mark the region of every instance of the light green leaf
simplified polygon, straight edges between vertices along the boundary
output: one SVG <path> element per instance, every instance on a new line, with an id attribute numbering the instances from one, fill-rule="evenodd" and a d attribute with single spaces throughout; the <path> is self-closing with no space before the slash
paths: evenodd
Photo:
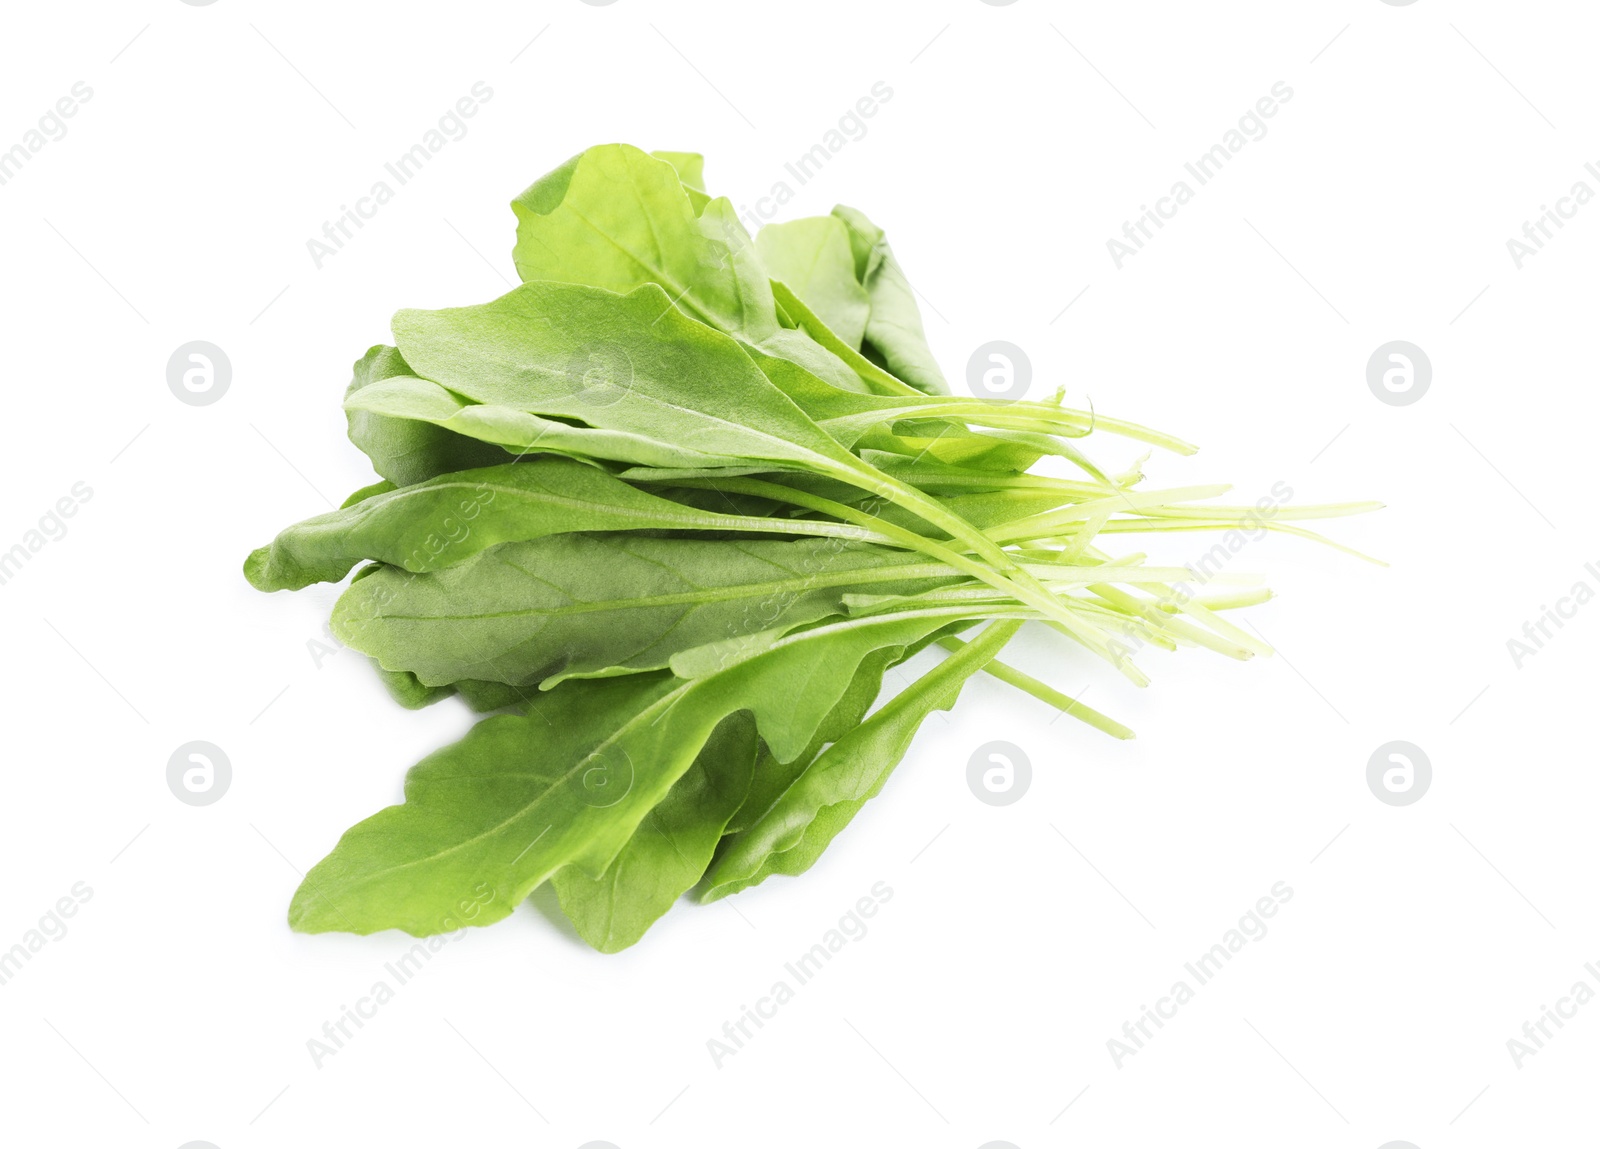
<path id="1" fill-rule="evenodd" d="M 594 878 L 573 865 L 556 870 L 551 879 L 563 910 L 584 940 L 600 952 L 615 953 L 632 945 L 702 877 L 728 821 L 749 789 L 759 747 L 755 724 L 748 714 L 729 715 L 713 732 L 693 764 L 644 819 L 601 876 Z"/>
<path id="2" fill-rule="evenodd" d="M 865 348 L 875 353 L 886 368 L 903 381 L 929 394 L 949 394 L 949 387 L 927 342 L 914 292 L 886 240 L 883 231 L 858 210 L 841 205 L 832 212 L 848 226 L 858 277 L 868 293 L 872 311 L 865 330 Z"/>
<path id="3" fill-rule="evenodd" d="M 624 144 L 594 146 L 541 180 L 512 202 L 519 223 L 513 259 L 522 280 L 576 283 L 626 294 L 645 284 L 659 285 L 683 311 L 714 327 L 757 343 L 779 328 L 768 279 L 753 262 L 739 257 L 751 244 L 729 208 L 726 215 L 712 213 L 715 201 L 697 216 L 675 165 Z"/>
<path id="4" fill-rule="evenodd" d="M 655 158 L 666 162 L 672 165 L 680 181 L 686 188 L 703 193 L 707 191 L 704 179 L 704 157 L 699 153 L 658 150 L 650 153 Z"/>
<path id="5" fill-rule="evenodd" d="M 858 463 L 765 378 L 735 341 L 683 315 L 657 284 L 646 284 L 625 295 L 568 283 L 527 282 L 488 304 L 437 311 L 399 311 L 393 322 L 397 343 L 416 374 L 476 402 L 544 416 L 579 420 L 593 427 L 632 434 L 669 448 L 682 443 L 731 463 L 764 462 L 813 468 L 829 464 L 858 468 Z"/>
<path id="6" fill-rule="evenodd" d="M 356 404 L 346 404 L 348 431 L 351 441 L 369 457 L 377 474 L 398 486 L 410 485 L 442 474 L 505 461 L 505 452 L 489 443 L 422 422 L 385 415 Z M 396 348 L 378 344 L 355 364 L 352 382 L 345 393 L 348 400 L 381 381 L 413 374 Z"/>
<path id="7" fill-rule="evenodd" d="M 665 442 L 658 436 L 574 425 L 505 406 L 469 402 L 438 383 L 413 377 L 396 377 L 373 384 L 345 400 L 346 409 L 372 412 L 394 420 L 414 420 L 502 447 L 520 457 L 535 452 L 565 455 L 579 460 L 604 459 L 667 467 L 715 467 L 724 462 L 722 456 L 702 453 L 684 445 Z"/>
<path id="8" fill-rule="evenodd" d="M 501 542 L 533 540 L 555 534 L 583 531 L 669 530 L 715 530 L 865 539 L 871 532 L 845 525 L 722 514 L 700 510 L 646 493 L 597 468 L 564 459 L 543 457 L 442 476 L 407 488 L 381 490 L 345 508 L 311 518 L 282 531 L 271 544 L 252 553 L 245 563 L 245 576 L 259 590 L 298 589 L 316 582 L 338 582 L 361 560 L 375 560 L 416 574 L 456 565 Z"/>
<path id="9" fill-rule="evenodd" d="M 757 250 L 770 277 L 781 281 L 794 291 L 839 339 L 853 349 L 859 350 L 871 310 L 867 291 L 856 278 L 848 232 L 842 220 L 831 216 L 806 218 L 762 227 L 756 238 Z"/>
<path id="10" fill-rule="evenodd" d="M 536 887 L 562 866 L 576 865 L 593 875 L 602 875 L 636 830 L 697 757 L 712 731 L 727 715 L 748 710 L 776 756 L 789 759 L 800 753 L 854 678 L 862 659 L 874 650 L 915 643 L 952 620 L 932 615 L 812 630 L 782 640 L 763 653 L 694 682 L 659 674 L 570 683 L 546 695 L 527 716 L 505 715 L 482 720 L 459 742 L 424 759 L 407 776 L 404 804 L 387 808 L 346 832 L 332 853 L 309 872 L 290 905 L 290 924 L 301 932 L 346 931 L 363 934 L 394 927 L 420 937 L 493 922 L 507 916 Z"/>
<path id="11" fill-rule="evenodd" d="M 792 628 L 842 613 L 845 594 L 913 594 L 962 581 L 951 570 L 907 552 L 830 540 L 758 541 L 658 538 L 629 534 L 569 534 L 496 546 L 462 563 L 421 575 L 383 566 L 350 585 L 333 610 L 333 629 L 339 640 L 377 659 L 386 670 L 413 672 L 425 686 L 444 686 L 465 678 L 504 683 L 528 690 L 570 677 L 648 671 L 666 667 L 675 654 L 709 643 Z"/>
<path id="12" fill-rule="evenodd" d="M 682 156 L 657 158 L 624 144 L 594 146 L 536 184 L 512 203 L 519 222 L 514 257 L 520 278 L 587 285 L 625 294 L 649 283 L 663 288 L 675 309 L 740 341 L 795 360 L 837 387 L 858 391 L 867 389 L 856 373 L 801 332 L 782 325 L 766 271 L 749 236 L 727 198 L 712 199 L 680 177 Z"/>
<path id="13" fill-rule="evenodd" d="M 773 874 L 798 874 L 807 869 L 868 800 L 877 795 L 904 754 L 924 719 L 935 709 L 951 709 L 966 681 L 996 655 L 1022 624 L 1014 621 L 994 623 L 975 639 L 904 690 L 822 752 L 747 829 L 726 841 L 705 880 L 703 900 L 715 900 L 756 884 Z"/>

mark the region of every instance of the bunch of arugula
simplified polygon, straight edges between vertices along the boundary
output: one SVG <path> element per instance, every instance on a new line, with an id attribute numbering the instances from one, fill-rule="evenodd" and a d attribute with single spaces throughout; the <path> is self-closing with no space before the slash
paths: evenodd
<path id="1" fill-rule="evenodd" d="M 547 879 L 583 939 L 609 953 L 631 945 L 688 890 L 709 901 L 808 866 L 884 783 L 930 712 L 951 707 L 969 677 L 982 670 L 1118 738 L 1128 729 L 995 659 L 1025 622 L 1049 627 L 1144 684 L 1128 654 L 1139 646 L 1200 646 L 1239 659 L 1267 649 L 1220 614 L 1269 597 L 1249 580 L 1212 579 L 1231 589 L 1191 594 L 1185 570 L 1107 554 L 1093 544 L 1105 532 L 1235 529 L 1251 508 L 1195 504 L 1226 487 L 1138 491 L 1138 472 L 1107 476 L 1072 442 L 1097 430 L 1187 454 L 1193 448 L 1165 434 L 1050 403 L 952 397 L 926 341 L 913 292 L 879 229 L 852 208 L 745 233 L 728 200 L 704 192 L 700 156 L 604 145 L 577 155 L 516 198 L 518 287 L 486 305 L 395 315 L 394 342 L 362 357 L 345 398 L 350 434 L 382 478 L 333 511 L 288 528 L 246 560 L 246 577 L 262 591 L 354 578 L 333 611 L 336 636 L 369 655 L 400 702 L 419 707 L 452 693 L 491 716 L 408 772 L 404 801 L 354 826 L 306 877 L 289 910 L 296 930 L 434 934 L 502 919 Z M 874 710 L 887 671 L 935 643 L 951 654 Z M 1306 534 L 1288 520 L 1353 513 L 1369 503 L 1285 509 L 1264 526 Z M 1074 480 L 1029 473 L 1046 456 L 1068 461 Z"/>

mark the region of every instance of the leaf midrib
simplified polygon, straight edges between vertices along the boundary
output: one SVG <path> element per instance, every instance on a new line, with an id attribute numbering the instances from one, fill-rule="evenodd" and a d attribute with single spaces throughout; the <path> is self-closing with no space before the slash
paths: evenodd
<path id="1" fill-rule="evenodd" d="M 868 584 L 920 578 L 957 577 L 957 573 L 942 565 L 929 563 L 901 567 L 861 568 L 831 577 L 810 576 L 772 581 L 737 584 L 728 587 L 706 588 L 651 596 L 579 601 L 554 607 L 454 614 L 402 614 L 386 611 L 371 620 L 447 622 L 594 613 L 611 610 L 732 601 L 758 594 L 795 590 L 818 590 L 861 583 Z"/>

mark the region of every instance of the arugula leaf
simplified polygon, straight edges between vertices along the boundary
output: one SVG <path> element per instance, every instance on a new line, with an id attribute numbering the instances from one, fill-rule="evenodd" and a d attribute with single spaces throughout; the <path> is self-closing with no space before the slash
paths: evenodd
<path id="1" fill-rule="evenodd" d="M 660 670 L 680 651 L 737 636 L 786 630 L 844 612 L 843 598 L 850 593 L 913 594 L 963 581 L 957 572 L 904 552 L 834 540 L 750 541 L 657 538 L 628 534 L 567 534 L 497 546 L 457 565 L 420 575 L 385 566 L 352 584 L 333 609 L 334 635 L 391 670 L 410 670 L 424 685 L 441 686 L 465 679 L 501 682 L 529 689 L 542 682 L 547 688 L 565 678 Z"/>
<path id="2" fill-rule="evenodd" d="M 391 417 L 346 403 L 349 438 L 371 459 L 376 473 L 398 486 L 405 486 L 446 473 L 503 462 L 506 454 L 488 443 L 414 420 Z M 412 372 L 395 347 L 376 345 L 354 364 L 352 381 L 346 391 L 347 400 L 376 383 Z"/>
<path id="3" fill-rule="evenodd" d="M 748 714 L 731 715 L 715 728 L 689 770 L 676 781 L 661 802 L 652 808 L 601 876 L 593 878 L 574 865 L 561 868 L 550 877 L 563 910 L 583 938 L 600 952 L 615 953 L 636 943 L 649 927 L 702 878 L 728 821 L 746 796 L 757 760 L 758 741 L 755 725 Z"/>
<path id="4" fill-rule="evenodd" d="M 706 193 L 704 177 L 704 156 L 698 153 L 655 150 L 650 153 L 652 157 L 666 162 L 671 165 L 685 189 L 693 192 Z"/>
<path id="5" fill-rule="evenodd" d="M 1021 622 L 995 622 L 976 638 L 912 684 L 818 755 L 749 827 L 726 841 L 706 879 L 702 901 L 716 900 L 756 884 L 775 873 L 797 875 L 807 869 L 868 800 L 878 794 L 924 720 L 934 709 L 951 709 L 968 677 L 980 670 L 1012 638 Z"/>
<path id="6" fill-rule="evenodd" d="M 374 659 L 370 659 L 375 671 L 394 700 L 406 709 L 421 709 L 455 692 L 455 685 L 433 686 L 424 685 L 415 675 L 407 671 L 391 671 L 386 669 Z"/>
<path id="7" fill-rule="evenodd" d="M 916 642 L 946 626 L 960 613 L 946 611 L 814 629 L 777 640 L 762 651 L 690 680 L 663 673 L 568 683 L 544 696 L 530 714 L 485 718 L 457 743 L 425 758 L 407 775 L 404 804 L 389 807 L 345 832 L 332 853 L 310 870 L 290 905 L 290 924 L 304 933 L 343 930 L 363 934 L 394 927 L 420 937 L 494 922 L 506 916 L 538 885 L 566 864 L 601 876 L 653 808 L 691 765 L 715 727 L 730 714 L 748 710 L 778 758 L 797 756 L 851 683 L 862 660 L 874 650 Z"/>
<path id="8" fill-rule="evenodd" d="M 361 560 L 374 560 L 418 574 L 458 564 L 502 542 L 531 540 L 565 532 L 645 530 L 711 530 L 823 536 L 860 540 L 874 539 L 872 532 L 849 525 L 701 511 L 642 491 L 595 467 L 559 458 L 543 458 L 453 473 L 405 488 L 377 490 L 337 511 L 319 515 L 283 530 L 269 546 L 254 551 L 245 562 L 245 576 L 259 590 L 298 589 L 316 582 L 338 582 Z"/>
<path id="9" fill-rule="evenodd" d="M 651 282 L 624 294 L 568 283 L 528 282 L 487 304 L 436 311 L 400 311 L 393 320 L 397 344 L 417 374 L 472 400 L 549 417 L 580 420 L 589 426 L 634 434 L 664 446 L 690 441 L 698 453 L 720 455 L 725 462 L 856 469 L 860 464 L 764 377 L 735 341 L 682 315 L 661 287 Z"/>
<path id="10" fill-rule="evenodd" d="M 842 220 L 827 215 L 768 225 L 757 233 L 755 246 L 770 277 L 783 282 L 848 348 L 859 351 L 871 311 L 868 293 L 855 276 L 850 237 Z"/>
<path id="11" fill-rule="evenodd" d="M 847 225 L 858 278 L 865 288 L 871 304 L 871 314 L 864 333 L 865 349 L 874 354 L 896 377 L 929 394 L 949 394 L 949 387 L 927 342 L 914 292 L 888 244 L 883 231 L 857 210 L 839 204 L 832 213 Z"/>
<path id="12" fill-rule="evenodd" d="M 675 165 L 625 144 L 591 147 L 528 189 L 511 203 L 518 220 L 514 262 L 522 281 L 550 281 L 599 287 L 623 295 L 649 283 L 661 287 L 689 313 L 714 327 L 758 341 L 780 328 L 766 278 L 750 260 L 742 258 L 741 232 L 702 226 Z"/>
<path id="13" fill-rule="evenodd" d="M 497 404 L 471 402 L 435 382 L 414 377 L 396 377 L 376 383 L 344 401 L 347 411 L 360 410 L 399 420 L 414 420 L 515 451 L 519 458 L 533 452 L 557 454 L 580 460 L 605 460 L 631 462 L 661 467 L 724 468 L 728 462 L 721 456 L 700 452 L 686 445 L 664 442 L 657 436 L 576 425 Z"/>
<path id="14" fill-rule="evenodd" d="M 881 693 L 883 679 L 889 668 L 906 660 L 937 639 L 939 635 L 930 635 L 903 647 L 893 647 L 874 652 L 863 659 L 851 684 L 833 710 L 819 727 L 803 752 L 781 763 L 768 747 L 762 746 L 751 786 L 743 803 L 724 831 L 729 836 L 745 830 L 771 806 L 826 746 L 838 740 L 861 722 Z M 955 623 L 945 630 L 962 629 L 967 623 Z"/>
<path id="15" fill-rule="evenodd" d="M 754 246 L 727 198 L 711 199 L 691 182 L 702 174 L 681 152 L 652 155 L 621 144 L 592 147 L 535 184 L 512 202 L 519 221 L 513 260 L 523 281 L 555 281 L 600 287 L 623 295 L 649 283 L 663 288 L 675 309 L 743 342 L 795 360 L 839 388 L 861 391 L 867 387 L 853 371 L 803 333 L 784 326 Z"/>

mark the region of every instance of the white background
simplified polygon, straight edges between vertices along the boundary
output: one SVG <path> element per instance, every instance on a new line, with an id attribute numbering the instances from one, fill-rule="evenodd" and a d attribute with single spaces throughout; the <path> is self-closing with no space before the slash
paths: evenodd
<path id="1" fill-rule="evenodd" d="M 82 880 L 94 897 L 0 992 L 0 1113 L 7 1144 L 245 1147 L 462 1144 L 548 1146 L 1078 1145 L 1573 1146 L 1592 1133 L 1600 1005 L 1587 1006 L 1519 1070 L 1505 1044 L 1600 960 L 1593 720 L 1598 606 L 1586 608 L 1519 671 L 1505 643 L 1600 561 L 1592 490 L 1596 205 L 1517 270 L 1505 243 L 1600 159 L 1594 14 L 1588 5 L 1471 2 L 1153 5 L 937 2 L 343 4 L 142 1 L 6 8 L 0 149 L 12 145 L 79 80 L 94 96 L 0 193 L 6 421 L 1 550 L 81 480 L 94 496 L 0 593 L 8 771 L 0 828 L 0 949 Z M 1047 638 L 1021 644 L 1013 659 L 1137 728 L 1138 741 L 1115 743 L 987 680 L 927 726 L 893 780 L 813 870 L 709 907 L 681 906 L 622 956 L 592 954 L 536 906 L 450 944 L 335 1056 L 316 1068 L 305 1043 L 373 986 L 408 938 L 292 935 L 284 913 L 299 878 L 353 822 L 398 799 L 404 768 L 470 725 L 458 703 L 401 711 L 354 652 L 311 657 L 335 589 L 259 596 L 238 573 L 249 549 L 371 479 L 338 410 L 350 362 L 386 335 L 393 310 L 484 301 L 512 279 L 510 197 L 578 149 L 608 140 L 706 152 L 711 190 L 750 204 L 880 79 L 894 96 L 785 211 L 800 216 L 850 202 L 883 224 L 921 294 L 931 341 L 954 380 L 979 343 L 1006 338 L 1032 357 L 1035 398 L 1053 389 L 1201 443 L 1198 457 L 1153 459 L 1151 483 L 1234 482 L 1242 502 L 1287 481 L 1300 501 L 1377 498 L 1389 509 L 1329 529 L 1388 568 L 1285 537 L 1250 545 L 1230 569 L 1266 571 L 1280 597 L 1249 615 L 1280 655 L 1240 665 L 1194 650 L 1143 659 L 1156 683 L 1143 692 Z M 895 891 L 870 928 L 719 1070 L 705 1044 L 879 880 Z M 479 80 L 494 97 L 427 169 L 319 271 L 305 244 Z M 1280 80 L 1295 94 L 1255 141 L 1119 271 L 1105 243 Z M 1295 891 L 1270 928 L 1120 1069 L 1106 1045 L 1278 881 Z M 235 777 L 220 803 L 191 809 L 166 789 L 167 756 L 195 738 L 224 747 Z M 967 757 L 996 737 L 1025 748 L 1035 775 L 1022 801 L 993 809 L 966 788 Z M 1393 738 L 1424 747 L 1435 777 L 1421 802 L 1394 809 L 1367 790 L 1367 757 Z M 1368 355 L 1394 338 L 1426 349 L 1434 383 L 1415 406 L 1386 406 L 1366 386 Z M 226 350 L 234 381 L 216 405 L 187 407 L 166 388 L 168 355 L 195 338 Z M 1182 535 L 1147 548 L 1181 562 L 1210 545 Z M 1095 436 L 1096 457 L 1120 466 L 1135 452 Z"/>

